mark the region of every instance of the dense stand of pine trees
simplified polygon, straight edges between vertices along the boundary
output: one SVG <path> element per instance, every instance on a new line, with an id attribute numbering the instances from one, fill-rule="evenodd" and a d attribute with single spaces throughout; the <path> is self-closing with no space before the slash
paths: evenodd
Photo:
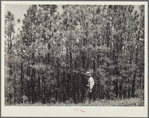
<path id="1" fill-rule="evenodd" d="M 134 10 L 134 6 L 130 5 L 66 5 L 62 6 L 63 10 L 61 14 L 57 12 L 57 5 L 31 5 L 24 16 L 23 25 L 21 30 L 17 32 L 14 31 L 15 20 L 13 14 L 10 12 L 6 13 L 5 18 L 5 100 L 7 104 L 22 103 L 22 99 L 28 99 L 30 103 L 40 102 L 47 103 L 56 101 L 61 102 L 73 102 L 77 103 L 83 101 L 86 88 L 86 79 L 83 74 L 87 71 L 91 71 L 92 75 L 95 80 L 95 84 L 94 99 L 121 99 L 133 97 L 140 97 L 144 91 L 144 16 L 144 6 L 139 6 L 139 11 Z"/>

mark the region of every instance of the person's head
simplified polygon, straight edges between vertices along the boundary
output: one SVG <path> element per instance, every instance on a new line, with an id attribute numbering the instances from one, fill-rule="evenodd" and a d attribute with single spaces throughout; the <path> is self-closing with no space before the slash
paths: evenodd
<path id="1" fill-rule="evenodd" d="M 86 72 L 85 75 L 87 78 L 91 77 L 91 73 L 90 72 Z"/>

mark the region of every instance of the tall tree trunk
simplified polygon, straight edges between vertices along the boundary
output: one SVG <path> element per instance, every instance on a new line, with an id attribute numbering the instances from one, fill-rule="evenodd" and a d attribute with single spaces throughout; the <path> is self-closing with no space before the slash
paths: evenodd
<path id="1" fill-rule="evenodd" d="M 23 63 L 21 61 L 21 91 L 22 97 L 24 95 L 23 90 Z M 21 47 L 21 54 L 22 52 L 22 45 Z M 22 58 L 22 55 L 21 56 Z"/>
<path id="2" fill-rule="evenodd" d="M 57 57 L 57 62 L 58 66 L 57 70 L 58 68 L 57 72 L 58 70 L 57 75 L 57 98 L 60 99 L 59 96 L 60 85 L 59 82 L 59 65 L 60 67 L 59 63 L 59 59 Z"/>
<path id="3" fill-rule="evenodd" d="M 63 94 L 62 92 L 63 99 L 62 97 L 64 103 L 65 100 L 66 100 L 67 96 L 66 92 L 65 94 L 66 89 L 65 84 L 65 71 L 63 66 L 63 81 L 62 86 L 63 84 L 62 88 L 64 92 Z M 64 98 L 65 95 L 65 99 Z"/>
<path id="4" fill-rule="evenodd" d="M 38 72 L 38 100 L 41 100 L 41 92 L 40 87 L 41 89 L 40 84 L 40 72 Z"/>
<path id="5" fill-rule="evenodd" d="M 44 74 L 42 70 L 42 105 L 43 104 L 45 104 L 45 77 L 43 75 Z"/>
<path id="6" fill-rule="evenodd" d="M 69 92 L 69 87 L 70 89 L 69 84 L 69 79 L 67 79 L 67 100 L 69 100 L 69 95 L 70 97 Z M 68 77 L 67 76 L 67 78 L 68 78 Z"/>
<path id="7" fill-rule="evenodd" d="M 72 98 L 72 87 L 73 89 L 72 80 L 72 57 L 71 46 L 69 47 L 70 51 L 69 49 L 70 53 L 69 51 L 70 57 L 70 84 L 69 82 L 70 86 L 69 91 L 71 95 Z"/>
<path id="8" fill-rule="evenodd" d="M 96 65 L 95 67 L 95 56 L 94 58 L 93 65 L 93 70 L 95 74 Z"/>
<path id="9" fill-rule="evenodd" d="M 14 86 L 13 84 L 14 91 L 13 95 L 14 93 L 13 99 L 14 105 L 16 102 L 16 86 L 15 88 L 16 82 L 16 68 L 14 63 L 14 83 L 13 81 Z"/>
<path id="10" fill-rule="evenodd" d="M 43 80 L 44 82 L 43 77 L 43 71 L 41 72 L 42 78 L 42 83 L 41 81 L 42 86 L 41 91 L 42 89 L 42 104 L 44 104 L 44 94 L 43 89 L 44 87 L 43 82 L 44 84 Z"/>
<path id="11" fill-rule="evenodd" d="M 36 102 L 35 101 L 35 69 L 32 69 L 32 75 L 33 73 L 32 78 L 33 76 L 32 85 L 32 93 L 33 91 L 32 95 L 33 99 L 32 97 L 32 103 Z"/>
<path id="12" fill-rule="evenodd" d="M 78 79 L 78 75 L 76 76 L 77 78 L 77 102 L 79 102 L 79 84 L 78 81 L 79 83 Z"/>
<path id="13" fill-rule="evenodd" d="M 35 100 L 34 96 L 35 92 L 35 86 L 34 82 L 35 76 L 35 70 L 33 68 L 32 71 L 31 81 L 32 93 L 32 103 L 36 102 L 33 100 Z M 32 53 L 32 57 L 33 61 L 32 65 L 34 65 L 35 64 L 34 53 Z"/>
<path id="14" fill-rule="evenodd" d="M 130 97 L 130 81 L 128 77 L 128 81 L 127 90 L 127 94 L 129 95 L 127 95 L 129 99 Z"/>
<path id="15" fill-rule="evenodd" d="M 123 91 L 124 93 L 123 88 L 123 84 L 124 84 L 122 79 L 121 89 L 121 93 L 122 99 L 123 101 L 123 95 L 124 97 L 123 93 L 124 95 Z"/>
<path id="16" fill-rule="evenodd" d="M 81 87 L 81 95 L 82 93 L 81 97 L 82 95 L 81 102 L 83 102 L 85 90 L 84 83 L 85 83 L 83 74 L 82 76 L 82 80 L 81 84 L 82 82 Z M 85 69 L 85 58 L 83 50 L 81 54 L 82 54 L 82 65 L 83 67 L 81 68 Z"/>
<path id="17" fill-rule="evenodd" d="M 132 85 L 132 97 L 134 97 L 135 89 L 135 85 L 136 73 L 136 69 L 135 69 L 133 78 Z M 138 45 L 136 48 L 136 58 L 135 63 L 137 67 L 137 61 L 138 49 Z"/>
<path id="18" fill-rule="evenodd" d="M 101 93 L 100 87 L 101 89 L 100 84 L 100 80 L 98 78 L 98 87 L 96 86 L 97 89 L 95 90 L 99 93 L 97 97 L 100 98 L 99 96 Z M 96 83 L 96 85 L 97 85 L 97 84 Z"/>
<path id="19" fill-rule="evenodd" d="M 129 99 L 131 95 L 131 91 L 130 87 L 131 83 L 130 84 L 131 81 L 129 77 L 128 79 L 128 97 Z M 133 49 L 131 44 L 130 48 L 130 52 L 132 55 L 133 51 L 132 49 Z M 129 64 L 133 63 L 132 62 L 133 57 L 131 57 L 130 60 Z M 129 76 L 131 76 L 132 73 L 131 72 Z"/>
<path id="20" fill-rule="evenodd" d="M 74 95 L 75 93 L 76 99 L 76 103 L 78 103 L 78 102 L 79 98 L 78 100 L 79 95 L 78 97 L 79 93 L 78 95 L 79 91 L 78 86 L 78 79 L 77 75 L 79 74 L 75 74 L 75 78 L 76 82 L 75 80 L 76 84 L 76 89 Z M 74 65 L 75 67 L 75 71 L 77 67 L 77 60 L 75 60 Z"/>
<path id="21" fill-rule="evenodd" d="M 119 94 L 120 90 L 119 89 L 120 88 L 119 85 L 120 87 L 119 82 L 119 78 L 117 84 L 118 84 L 118 97 L 117 95 L 118 101 L 120 96 Z"/>
<path id="22" fill-rule="evenodd" d="M 31 90 L 32 102 L 32 104 L 34 100 L 33 97 L 33 73 L 31 76 Z M 33 72 L 33 71 L 32 70 L 32 72 Z"/>
<path id="23" fill-rule="evenodd" d="M 29 65 L 30 65 L 29 59 L 28 58 L 28 63 L 27 76 L 30 77 L 31 77 L 31 84 L 29 80 L 27 83 L 29 83 L 27 85 L 29 88 L 29 92 L 27 94 L 29 93 L 29 104 L 31 101 L 31 94 L 30 94 L 32 90 L 31 86 L 29 85 L 32 84 L 31 69 Z"/>
<path id="24" fill-rule="evenodd" d="M 21 91 L 22 97 L 24 95 L 23 88 L 23 63 L 21 63 Z"/>
<path id="25" fill-rule="evenodd" d="M 134 97 L 135 87 L 135 83 L 136 73 L 134 71 L 134 74 L 132 84 L 132 92 L 131 97 Z"/>
<path id="26" fill-rule="evenodd" d="M 66 69 L 66 73 L 65 77 L 67 78 L 67 91 L 66 89 L 67 93 L 67 98 L 66 98 L 68 101 L 69 97 L 69 82 L 68 73 L 68 69 Z M 68 53 L 69 53 L 68 49 L 69 51 L 68 46 L 68 44 L 66 42 L 66 50 L 67 54 L 66 52 L 66 57 L 67 65 L 69 62 L 69 58 L 68 60 L 69 56 Z"/>
<path id="27" fill-rule="evenodd" d="M 46 79 L 45 81 L 46 78 L 44 76 L 44 104 L 45 104 L 47 100 L 46 97 Z"/>

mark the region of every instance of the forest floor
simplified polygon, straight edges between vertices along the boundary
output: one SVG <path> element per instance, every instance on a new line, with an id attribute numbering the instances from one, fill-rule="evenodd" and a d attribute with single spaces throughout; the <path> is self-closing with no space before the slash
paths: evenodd
<path id="1" fill-rule="evenodd" d="M 129 98 L 131 99 L 117 100 L 119 99 L 113 100 L 108 100 L 104 99 L 93 101 L 92 100 L 89 104 L 89 101 L 87 101 L 84 103 L 77 103 L 79 104 L 71 103 L 48 103 L 44 104 L 40 103 L 28 104 L 17 104 L 14 106 L 144 106 L 144 100 L 140 98 Z"/>

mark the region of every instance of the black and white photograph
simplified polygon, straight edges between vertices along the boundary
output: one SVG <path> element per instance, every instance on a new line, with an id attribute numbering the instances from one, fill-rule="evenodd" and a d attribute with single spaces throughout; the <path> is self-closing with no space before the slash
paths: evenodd
<path id="1" fill-rule="evenodd" d="M 148 32 L 146 31 L 148 25 L 145 21 L 148 17 L 147 2 L 138 3 L 126 2 L 123 4 L 116 4 L 115 2 L 100 4 L 101 2 L 84 4 L 69 2 L 39 2 L 18 1 L 16 3 L 12 1 L 10 2 L 3 2 L 2 10 L 3 14 L 1 15 L 3 24 L 3 42 L 1 47 L 3 62 L 1 69 L 3 70 L 1 84 L 3 84 L 1 91 L 3 99 L 1 104 L 3 104 L 5 108 L 29 108 L 39 109 L 50 108 L 53 113 L 52 108 L 68 108 L 75 114 L 82 114 L 87 112 L 84 108 L 96 108 L 92 115 L 97 114 L 103 108 L 123 108 L 123 113 L 130 113 L 128 108 L 141 108 L 140 113 L 147 113 L 148 89 L 144 88 L 148 86 L 146 71 L 148 65 L 146 53 L 148 47 L 147 36 Z M 133 115 L 137 115 L 138 113 L 134 111 Z M 65 116 L 69 115 L 66 111 Z M 124 114 L 120 114 L 120 116 L 125 116 Z M 105 117 L 107 113 L 104 111 Z"/>

